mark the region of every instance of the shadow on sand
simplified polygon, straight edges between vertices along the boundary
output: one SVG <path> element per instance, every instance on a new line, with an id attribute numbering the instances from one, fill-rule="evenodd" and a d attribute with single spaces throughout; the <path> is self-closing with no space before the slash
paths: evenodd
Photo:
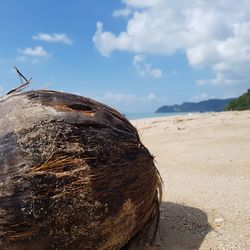
<path id="1" fill-rule="evenodd" d="M 135 250 L 133 249 L 161 250 L 195 250 L 199 249 L 202 243 L 206 236 L 211 230 L 211 228 L 208 222 L 206 213 L 201 210 L 196 208 L 174 203 L 168 202 L 162 202 L 160 210 L 161 211 L 157 234 L 156 233 L 156 238 L 152 246 L 144 247 L 146 246 L 132 245 L 123 249 Z"/>
<path id="2" fill-rule="evenodd" d="M 206 213 L 201 210 L 196 208 L 174 203 L 168 202 L 163 202 L 161 206 L 160 220 L 157 234 L 155 242 L 153 246 L 148 249 L 171 249 L 175 250 L 180 249 L 186 250 L 193 249 L 191 250 L 199 249 L 201 244 L 206 236 L 211 230 L 211 228 L 208 222 Z"/>

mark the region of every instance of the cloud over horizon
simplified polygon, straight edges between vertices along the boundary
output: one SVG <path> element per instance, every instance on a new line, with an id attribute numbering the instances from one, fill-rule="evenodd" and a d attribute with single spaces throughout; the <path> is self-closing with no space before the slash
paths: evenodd
<path id="1" fill-rule="evenodd" d="M 132 113 L 136 112 L 135 111 L 135 105 L 145 112 L 151 110 L 149 111 L 154 112 L 160 105 L 168 99 L 161 97 L 160 97 L 156 95 L 157 94 L 151 92 L 147 94 L 141 95 L 140 95 L 133 93 L 111 92 L 106 92 L 104 95 L 100 96 L 95 96 L 94 99 L 99 100 L 97 101 L 103 102 L 111 106 L 120 109 L 118 110 L 123 110 L 123 106 L 125 105 L 127 110 L 125 111 Z M 149 106 L 151 108 L 148 110 Z"/>
<path id="2" fill-rule="evenodd" d="M 214 98 L 214 96 L 211 96 L 206 93 L 202 92 L 194 96 L 191 97 L 191 99 L 190 97 L 188 101 L 193 102 L 198 102 L 208 100 Z"/>
<path id="3" fill-rule="evenodd" d="M 169 56 L 178 52 L 185 54 L 190 66 L 195 69 L 209 69 L 212 74 L 212 79 L 198 79 L 197 84 L 228 85 L 246 83 L 250 77 L 250 72 L 248 69 L 250 66 L 250 2 L 246 0 L 235 1 L 231 0 L 226 1 L 222 0 L 213 1 L 197 0 L 190 2 L 162 0 L 123 0 L 124 5 L 124 11 L 120 10 L 116 11 L 116 16 L 129 16 L 126 29 L 117 34 L 104 30 L 104 24 L 99 21 L 93 39 L 94 44 L 102 55 L 108 57 L 115 51 L 129 51 L 136 54 L 155 55 Z"/>

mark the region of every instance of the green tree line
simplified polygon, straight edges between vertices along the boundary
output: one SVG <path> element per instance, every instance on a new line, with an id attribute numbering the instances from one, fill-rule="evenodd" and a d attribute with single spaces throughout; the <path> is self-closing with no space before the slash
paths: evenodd
<path id="1" fill-rule="evenodd" d="M 248 91 L 239 97 L 234 99 L 233 100 L 229 102 L 229 104 L 225 106 L 225 110 L 227 111 L 232 110 L 246 110 L 250 109 L 250 89 L 248 89 Z"/>

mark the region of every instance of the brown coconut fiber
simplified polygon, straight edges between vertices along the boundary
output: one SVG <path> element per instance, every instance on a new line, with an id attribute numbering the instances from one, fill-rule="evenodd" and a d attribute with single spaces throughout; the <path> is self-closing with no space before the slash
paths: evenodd
<path id="1" fill-rule="evenodd" d="M 156 230 L 159 214 L 159 190 L 161 186 L 159 175 L 154 163 L 154 158 L 141 142 L 137 131 L 123 115 L 110 107 L 90 99 L 75 95 L 54 91 L 40 90 L 27 92 L 13 91 L 0 99 L 0 249 L 113 249 L 128 248 L 132 245 L 140 246 L 151 243 Z"/>

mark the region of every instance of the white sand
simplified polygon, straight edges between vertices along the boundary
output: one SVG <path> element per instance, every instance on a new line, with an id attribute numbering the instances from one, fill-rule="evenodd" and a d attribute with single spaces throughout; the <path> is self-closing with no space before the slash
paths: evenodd
<path id="1" fill-rule="evenodd" d="M 165 184 L 160 225 L 155 246 L 150 249 L 250 249 L 250 110 L 240 112 L 231 112 L 196 114 L 181 116 L 167 117 L 144 119 L 132 122 L 138 129 L 144 144 L 155 157 L 156 163 Z"/>

